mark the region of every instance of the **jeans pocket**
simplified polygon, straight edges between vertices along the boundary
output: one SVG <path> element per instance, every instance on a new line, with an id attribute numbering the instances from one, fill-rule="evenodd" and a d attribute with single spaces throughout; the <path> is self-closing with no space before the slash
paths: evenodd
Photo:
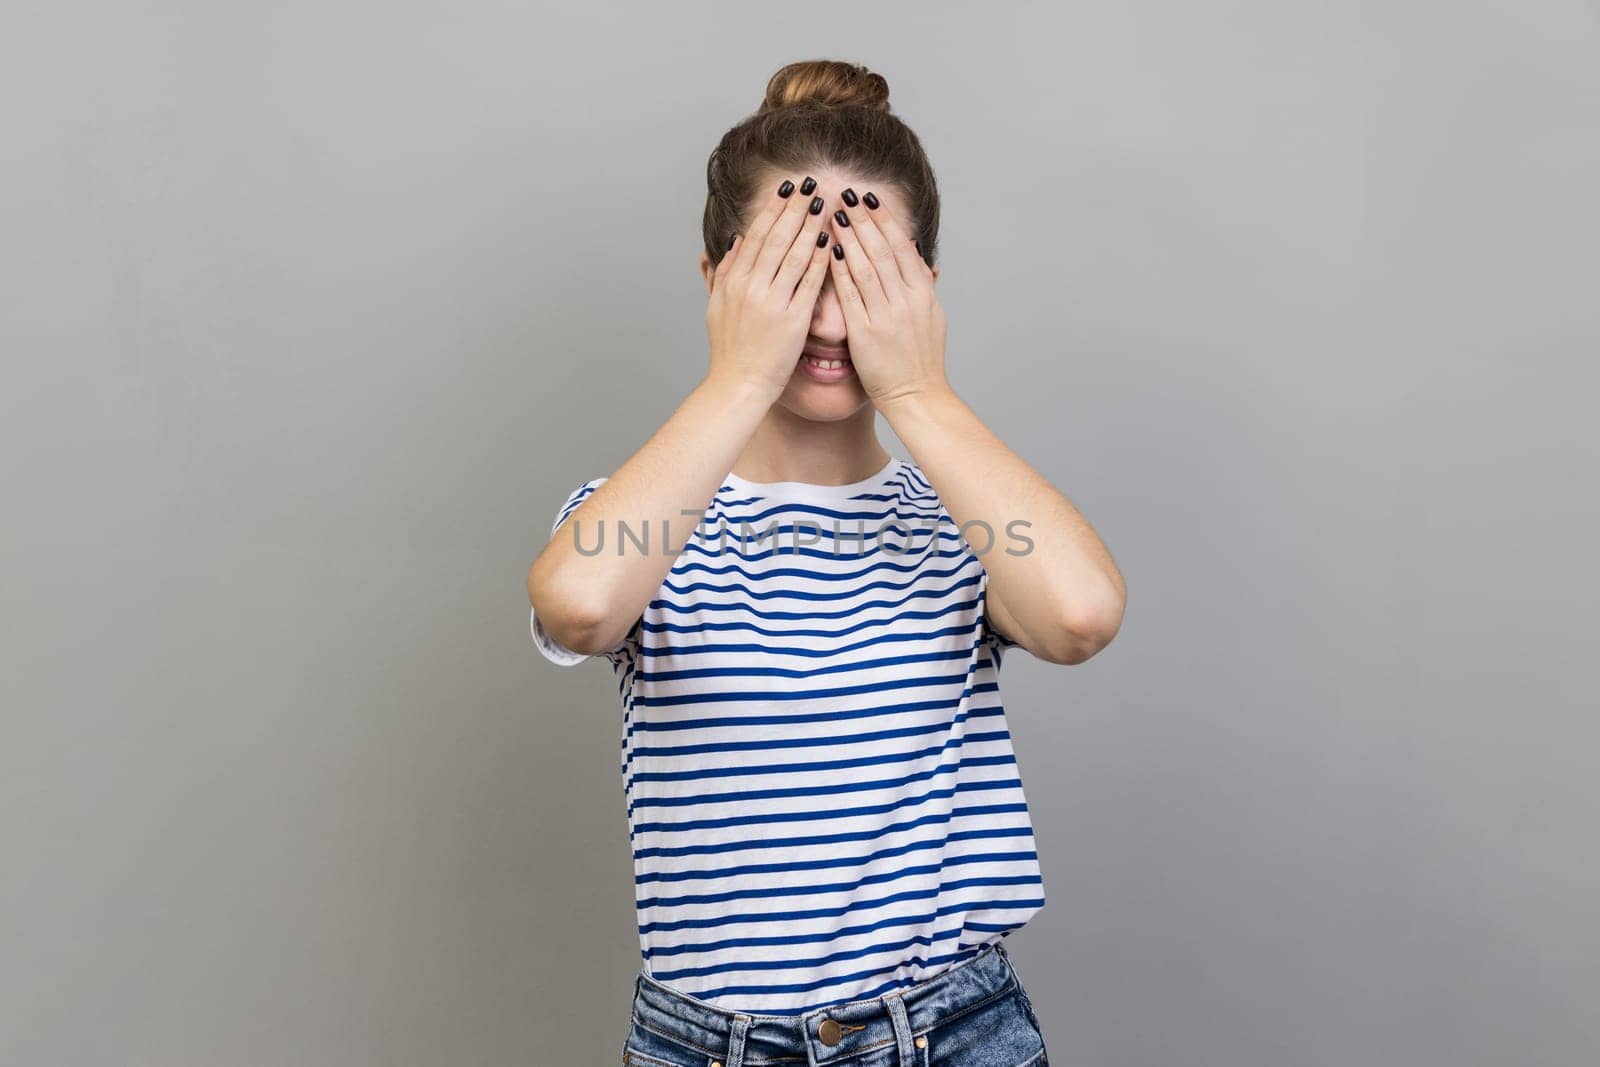
<path id="1" fill-rule="evenodd" d="M 929 1067 L 1044 1067 L 1043 1037 L 1032 1021 L 1026 1001 L 1014 984 L 1011 989 L 992 998 L 975 1009 L 965 1010 L 934 1025 L 927 1033 L 926 1061 Z"/>
<path id="2" fill-rule="evenodd" d="M 642 1027 L 636 1021 L 631 1025 L 623 1051 L 622 1067 L 701 1067 L 708 1062 L 708 1057 L 702 1051 Z"/>
<path id="3" fill-rule="evenodd" d="M 1017 998 L 1029 1022 L 1038 1038 L 1039 1046 L 1037 1060 L 1028 1060 L 1025 1067 L 1048 1067 L 1048 1061 L 1046 1045 L 1041 1025 L 1026 991 L 1018 981 L 1016 989 Z"/>
<path id="4" fill-rule="evenodd" d="M 678 1059 L 668 1060 L 642 1051 L 630 1044 L 624 1048 L 622 1067 L 691 1067 L 690 1061 Z M 697 1067 L 700 1061 L 693 1061 Z"/>
<path id="5" fill-rule="evenodd" d="M 1015 987 L 1015 991 L 1029 1021 L 1039 1036 L 1041 1045 L 1046 1044 L 1042 1030 L 1041 1024 L 1027 992 L 1013 966 L 1010 967 Z M 1047 1059 L 1040 1058 L 1041 1067 L 1048 1063 Z M 1008 957 L 1008 967 L 1010 962 Z"/>
<path id="6" fill-rule="evenodd" d="M 1024 988 L 1019 983 L 1018 988 L 1018 993 L 1031 1022 L 1036 1029 L 1040 1030 L 1040 1036 L 1043 1037 L 1042 1032 L 1042 1028 L 1030 998 Z"/>

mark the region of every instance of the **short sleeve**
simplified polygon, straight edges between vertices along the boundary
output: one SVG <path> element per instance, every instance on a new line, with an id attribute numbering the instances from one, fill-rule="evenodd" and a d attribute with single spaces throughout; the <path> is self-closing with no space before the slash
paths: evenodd
<path id="1" fill-rule="evenodd" d="M 988 574 L 985 570 L 983 580 L 983 604 L 981 624 L 981 643 L 991 646 L 997 668 L 1001 664 L 1004 650 L 1015 647 L 1019 647 L 1019 643 L 995 628 L 988 610 Z"/>
<path id="2" fill-rule="evenodd" d="M 530 607 L 530 631 L 533 643 L 546 658 L 559 665 L 570 666 L 595 657 L 567 648 L 546 631 L 534 608 Z M 607 477 L 598 477 L 585 482 L 570 493 L 557 511 L 550 533 L 552 539 L 576 510 Z M 617 664 L 632 651 L 638 640 L 642 616 L 620 645 L 614 648 L 594 655 L 602 655 Z"/>
<path id="3" fill-rule="evenodd" d="M 1019 647 L 1020 644 L 993 627 L 986 612 L 983 621 L 984 634 L 983 639 L 984 643 L 990 646 L 997 667 L 1002 664 L 1004 651 L 1014 647 Z"/>

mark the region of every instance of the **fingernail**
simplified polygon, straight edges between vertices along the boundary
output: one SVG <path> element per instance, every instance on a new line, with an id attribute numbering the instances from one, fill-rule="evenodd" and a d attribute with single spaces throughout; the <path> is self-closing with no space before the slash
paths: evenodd
<path id="1" fill-rule="evenodd" d="M 821 196 L 817 196 L 812 199 L 809 209 L 811 215 L 819 214 L 822 210 L 824 205 L 824 200 Z"/>
<path id="2" fill-rule="evenodd" d="M 919 239 L 914 239 L 914 243 L 920 255 L 922 252 Z"/>
<path id="3" fill-rule="evenodd" d="M 728 245 L 728 250 L 731 250 L 733 246 L 737 239 L 737 234 L 733 234 L 730 238 Z"/>
<path id="4" fill-rule="evenodd" d="M 844 252 L 842 246 L 836 243 L 833 246 L 833 252 L 834 258 L 842 260 L 844 257 Z"/>
<path id="5" fill-rule="evenodd" d="M 807 176 L 803 181 L 799 189 L 803 195 L 808 195 L 812 194 L 816 186 L 816 182 L 813 177 Z"/>
<path id="6" fill-rule="evenodd" d="M 829 236 L 826 231 L 823 231 L 818 234 L 817 247 L 824 247 L 827 245 Z"/>
<path id="7" fill-rule="evenodd" d="M 868 191 L 863 197 L 863 202 L 867 205 L 869 209 L 876 209 L 880 206 L 880 202 L 873 192 Z"/>
<path id="8" fill-rule="evenodd" d="M 843 210 L 836 210 L 833 217 L 838 224 L 843 227 L 849 227 L 850 224 L 848 218 Z"/>
<path id="9" fill-rule="evenodd" d="M 852 188 L 847 188 L 841 192 L 841 198 L 847 206 L 853 207 L 857 205 L 858 199 Z"/>
<path id="10" fill-rule="evenodd" d="M 783 198 L 789 197 L 795 188 L 794 184 L 791 180 L 785 179 L 779 187 L 777 191 L 779 196 Z"/>

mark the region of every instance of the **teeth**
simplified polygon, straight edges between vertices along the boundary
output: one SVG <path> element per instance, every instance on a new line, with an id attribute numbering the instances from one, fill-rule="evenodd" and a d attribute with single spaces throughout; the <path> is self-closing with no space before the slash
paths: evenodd
<path id="1" fill-rule="evenodd" d="M 821 368 L 830 369 L 837 369 L 843 367 L 847 360 L 831 359 L 822 359 L 807 354 L 806 359 L 813 365 Z"/>

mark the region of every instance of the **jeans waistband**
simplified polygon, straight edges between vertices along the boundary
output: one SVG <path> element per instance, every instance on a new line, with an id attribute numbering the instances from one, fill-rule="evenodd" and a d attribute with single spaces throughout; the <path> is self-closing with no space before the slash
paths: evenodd
<path id="1" fill-rule="evenodd" d="M 661 984 L 641 970 L 636 978 L 633 1017 L 639 1025 L 702 1051 L 727 1067 L 756 1067 L 768 1063 L 825 1065 L 886 1047 L 899 1049 L 902 1063 L 914 1063 L 914 1039 L 951 1016 L 1008 993 L 1017 982 L 1006 948 L 997 940 L 986 944 L 977 954 L 927 980 L 868 999 L 842 1002 L 792 1016 L 763 1015 L 726 1010 Z"/>

